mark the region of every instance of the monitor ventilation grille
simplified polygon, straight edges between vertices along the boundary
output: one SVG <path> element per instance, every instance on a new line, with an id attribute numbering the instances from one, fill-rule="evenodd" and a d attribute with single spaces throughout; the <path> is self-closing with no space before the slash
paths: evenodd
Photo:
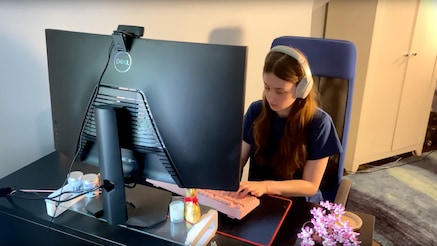
<path id="1" fill-rule="evenodd" d="M 90 143 L 96 143 L 96 131 L 94 109 L 95 105 L 111 105 L 118 108 L 126 109 L 129 125 L 131 130 L 130 135 L 132 141 L 128 141 L 134 145 L 130 147 L 134 150 L 143 153 L 152 153 L 160 160 L 164 167 L 178 185 L 183 187 L 180 179 L 162 140 L 159 135 L 159 131 L 154 125 L 152 114 L 148 108 L 145 95 L 141 92 L 136 90 L 124 88 L 116 88 L 109 86 L 100 84 L 98 92 L 94 101 L 91 105 L 87 112 L 84 125 L 83 133 L 78 147 L 79 151 L 78 155 L 81 160 L 86 157 L 90 147 Z"/>
<path id="2" fill-rule="evenodd" d="M 121 88 L 115 88 L 103 85 L 100 85 L 97 96 L 87 112 L 85 122 L 82 138 L 81 139 L 79 148 L 82 153 L 86 147 L 86 143 L 89 141 L 96 142 L 96 132 L 94 108 L 97 105 L 110 105 L 119 108 L 123 108 L 128 114 L 131 130 L 130 137 L 135 149 L 142 152 L 162 152 L 163 146 L 155 129 L 146 105 L 146 101 L 144 95 L 138 91 Z"/>

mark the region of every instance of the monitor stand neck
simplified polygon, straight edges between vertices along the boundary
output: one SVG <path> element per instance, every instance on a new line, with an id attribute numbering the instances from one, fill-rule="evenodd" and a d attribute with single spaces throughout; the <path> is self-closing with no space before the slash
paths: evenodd
<path id="1" fill-rule="evenodd" d="M 98 150 L 100 175 L 101 183 L 109 183 L 113 186 L 110 188 L 103 188 L 102 192 L 104 217 L 109 224 L 124 224 L 127 220 L 127 210 L 126 203 L 119 201 L 125 201 L 126 199 L 124 185 L 124 181 L 119 140 L 117 122 L 116 112 L 114 107 L 107 105 L 100 105 L 95 107 L 95 115 L 96 133 Z"/>
<path id="2" fill-rule="evenodd" d="M 103 209 L 103 217 L 108 223 L 113 225 L 124 224 L 139 227 L 148 227 L 153 225 L 166 219 L 168 210 L 168 206 L 172 198 L 172 193 L 164 190 L 138 184 L 133 188 L 125 188 L 118 128 L 116 108 L 109 105 L 100 105 L 95 107 L 95 116 L 97 143 L 99 159 L 100 178 L 102 184 L 107 184 L 108 188 L 102 188 L 102 194 L 90 204 L 93 208 L 95 215 L 101 205 Z"/>

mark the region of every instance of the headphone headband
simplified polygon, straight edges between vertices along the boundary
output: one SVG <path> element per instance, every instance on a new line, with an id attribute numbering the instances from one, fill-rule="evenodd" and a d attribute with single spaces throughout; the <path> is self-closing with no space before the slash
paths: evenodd
<path id="1" fill-rule="evenodd" d="M 306 98 L 310 92 L 312 88 L 313 84 L 313 80 L 312 73 L 309 66 L 307 59 L 300 53 L 295 49 L 289 46 L 282 45 L 278 45 L 271 48 L 271 52 L 279 52 L 287 55 L 293 58 L 298 61 L 298 62 L 302 67 L 304 71 L 304 78 L 300 81 L 298 83 L 296 89 L 296 98 Z"/>

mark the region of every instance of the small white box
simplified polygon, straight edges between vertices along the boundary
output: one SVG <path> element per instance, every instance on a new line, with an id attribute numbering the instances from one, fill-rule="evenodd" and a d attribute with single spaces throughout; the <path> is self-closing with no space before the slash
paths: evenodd
<path id="1" fill-rule="evenodd" d="M 63 194 L 59 197 L 53 198 L 56 200 L 62 201 L 67 199 L 74 198 L 70 200 L 65 202 L 59 202 L 48 199 L 45 199 L 46 205 L 47 214 L 52 217 L 56 217 L 62 213 L 66 210 L 71 206 L 79 201 L 84 197 L 83 193 L 79 192 L 80 193 L 67 193 Z M 52 198 L 62 193 L 60 192 L 72 191 L 70 186 L 68 184 L 61 188 L 60 188 L 54 192 L 49 195 L 48 198 Z"/>

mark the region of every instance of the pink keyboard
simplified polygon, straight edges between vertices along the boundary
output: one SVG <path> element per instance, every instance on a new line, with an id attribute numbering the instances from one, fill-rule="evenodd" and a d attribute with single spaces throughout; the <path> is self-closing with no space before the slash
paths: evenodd
<path id="1" fill-rule="evenodd" d="M 199 204 L 207 206 L 212 208 L 226 215 L 231 218 L 241 219 L 248 214 L 260 204 L 259 199 L 253 196 L 238 197 L 236 192 L 202 189 L 196 189 L 197 193 L 197 197 Z M 161 187 L 162 188 L 180 195 L 185 196 L 186 192 L 185 188 L 181 188 L 174 184 L 159 181 L 148 179 L 145 180 L 157 187 Z"/>

